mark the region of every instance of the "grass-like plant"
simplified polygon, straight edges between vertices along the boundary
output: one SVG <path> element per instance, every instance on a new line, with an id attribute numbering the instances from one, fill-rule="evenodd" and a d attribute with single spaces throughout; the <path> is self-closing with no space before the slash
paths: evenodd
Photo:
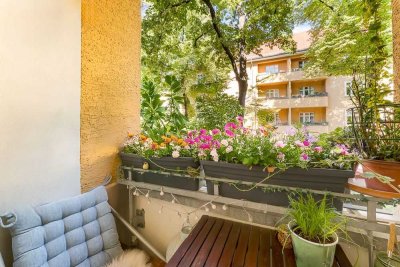
<path id="1" fill-rule="evenodd" d="M 315 200 L 312 194 L 307 194 L 289 195 L 290 206 L 288 211 L 288 215 L 294 222 L 292 225 L 292 230 L 301 237 L 307 240 L 324 244 L 332 242 L 334 233 L 341 232 L 345 232 L 346 218 L 337 212 L 329 202 L 326 195 L 319 201 Z"/>

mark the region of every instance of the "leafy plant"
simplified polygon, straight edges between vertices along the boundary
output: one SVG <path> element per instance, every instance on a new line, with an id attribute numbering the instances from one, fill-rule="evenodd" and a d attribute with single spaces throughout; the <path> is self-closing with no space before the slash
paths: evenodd
<path id="1" fill-rule="evenodd" d="M 165 108 L 163 107 L 164 103 L 161 99 L 161 95 L 156 88 L 155 84 L 152 81 L 144 79 L 142 83 L 141 96 L 141 106 L 142 128 L 144 132 L 153 132 L 154 129 L 160 129 L 165 130 L 165 121 L 167 114 Z"/>
<path id="2" fill-rule="evenodd" d="M 259 109 L 257 112 L 257 116 L 258 124 L 262 126 L 264 126 L 268 124 L 273 122 L 274 120 L 274 113 L 272 110 L 268 109 Z"/>
<path id="3" fill-rule="evenodd" d="M 235 120 L 238 115 L 242 115 L 244 111 L 243 107 L 241 107 L 235 98 L 223 93 L 219 93 L 214 96 L 206 95 L 202 95 L 196 98 L 196 114 L 195 123 L 196 127 L 201 128 L 210 129 L 219 128 L 223 128 L 227 122 Z"/>
<path id="4" fill-rule="evenodd" d="M 294 221 L 292 229 L 295 233 L 308 240 L 314 242 L 322 243 L 323 244 L 332 242 L 332 236 L 338 232 L 345 232 L 346 218 L 342 215 L 336 212 L 332 205 L 329 203 L 326 195 L 319 201 L 315 200 L 312 194 L 309 193 L 305 194 L 289 195 L 289 199 L 290 205 L 288 211 L 288 217 Z"/>
<path id="5" fill-rule="evenodd" d="M 166 115 L 168 126 L 168 130 L 174 133 L 178 133 L 184 128 L 187 121 L 186 117 L 181 113 L 181 108 L 184 104 L 184 99 L 180 82 L 179 82 L 175 76 L 168 75 L 164 78 L 167 85 L 167 89 L 165 95 L 167 99 L 167 117 Z"/>

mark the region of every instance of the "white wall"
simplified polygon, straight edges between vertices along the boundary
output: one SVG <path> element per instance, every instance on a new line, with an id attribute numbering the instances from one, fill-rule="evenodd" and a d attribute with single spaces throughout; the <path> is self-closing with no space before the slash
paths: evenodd
<path id="1" fill-rule="evenodd" d="M 38 204 L 80 193 L 80 93 L 81 5 L 80 0 L 26 0 L 22 1 L 8 0 L 0 0 L 0 214 L 19 205 Z M 11 256 L 9 234 L 5 231 L 0 229 L 0 251 L 6 259 L 6 265 L 10 264 Z"/>

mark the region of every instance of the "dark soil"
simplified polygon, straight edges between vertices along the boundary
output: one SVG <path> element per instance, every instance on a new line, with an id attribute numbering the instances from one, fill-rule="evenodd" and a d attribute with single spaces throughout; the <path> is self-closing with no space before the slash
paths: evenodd
<path id="1" fill-rule="evenodd" d="M 295 233 L 301 237 L 307 240 L 315 243 L 324 244 L 330 244 L 336 241 L 335 240 L 335 239 L 331 237 L 327 239 L 323 240 L 322 238 L 308 239 L 310 238 L 305 237 L 299 229 L 297 229 L 293 231 L 295 232 Z M 326 242 L 323 242 L 324 241 Z"/>

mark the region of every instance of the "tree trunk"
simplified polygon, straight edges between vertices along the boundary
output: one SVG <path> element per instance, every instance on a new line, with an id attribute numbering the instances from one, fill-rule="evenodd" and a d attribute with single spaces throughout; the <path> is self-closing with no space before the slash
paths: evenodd
<path id="1" fill-rule="evenodd" d="M 239 92 L 238 100 L 240 105 L 244 107 L 245 107 L 246 98 L 248 83 L 247 79 L 242 80 L 242 79 L 239 78 L 239 80 L 237 80 L 238 84 Z"/>
<path id="2" fill-rule="evenodd" d="M 394 84 L 394 99 L 395 103 L 400 103 L 400 0 L 392 0 L 392 14 L 393 48 L 393 64 Z"/>

